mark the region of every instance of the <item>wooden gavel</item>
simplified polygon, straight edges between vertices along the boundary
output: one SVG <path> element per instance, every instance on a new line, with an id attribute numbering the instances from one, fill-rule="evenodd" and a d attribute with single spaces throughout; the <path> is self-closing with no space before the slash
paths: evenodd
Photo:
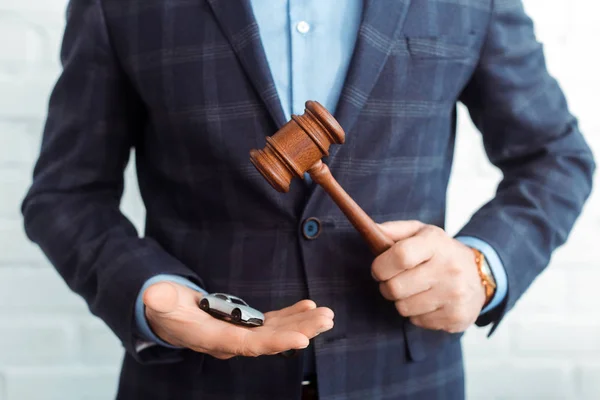
<path id="1" fill-rule="evenodd" d="M 292 115 L 292 119 L 272 136 L 266 138 L 266 147 L 261 150 L 252 149 L 250 153 L 251 162 L 264 177 L 277 191 L 285 193 L 289 191 L 289 186 L 294 176 L 304 179 L 304 175 L 307 171 L 313 181 L 320 185 L 338 206 L 355 228 L 361 235 L 375 255 L 379 255 L 391 247 L 394 243 L 342 188 L 332 175 L 327 165 L 322 162 L 322 157 L 329 155 L 329 148 L 331 144 L 343 144 L 345 140 L 345 134 L 341 126 L 325 107 L 315 101 L 307 101 L 305 105 L 306 109 L 304 115 Z"/>

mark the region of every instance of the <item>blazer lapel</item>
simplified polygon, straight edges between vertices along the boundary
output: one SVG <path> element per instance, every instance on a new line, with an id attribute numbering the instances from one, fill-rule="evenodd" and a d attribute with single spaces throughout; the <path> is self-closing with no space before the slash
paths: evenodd
<path id="1" fill-rule="evenodd" d="M 219 24 L 262 100 L 265 104 L 278 129 L 286 123 L 285 116 L 273 80 L 259 34 L 259 29 L 253 14 L 249 0 L 207 0 L 213 11 Z"/>
<path id="2" fill-rule="evenodd" d="M 347 134 L 351 134 L 352 129 L 374 86 L 380 75 L 397 38 L 397 34 L 404 23 L 411 0 L 401 0 L 392 2 L 377 0 L 365 0 L 364 16 L 362 20 L 353 55 L 343 89 L 336 109 L 335 116 Z M 340 146 L 335 146 L 331 152 L 328 162 L 329 165 Z"/>
<path id="3" fill-rule="evenodd" d="M 354 51 L 342 92 L 334 115 L 347 135 L 353 135 L 352 129 L 361 111 L 365 105 L 374 86 L 380 75 L 397 38 L 397 34 L 404 23 L 410 4 L 411 0 L 400 0 L 392 2 L 377 0 L 365 0 L 365 6 Z M 325 192 L 314 184 L 308 199 L 305 205 L 304 212 L 309 210 L 320 201 L 321 196 L 326 196 Z M 330 155 L 323 161 L 331 166 L 338 151 L 343 145 L 333 145 L 330 150 Z"/>

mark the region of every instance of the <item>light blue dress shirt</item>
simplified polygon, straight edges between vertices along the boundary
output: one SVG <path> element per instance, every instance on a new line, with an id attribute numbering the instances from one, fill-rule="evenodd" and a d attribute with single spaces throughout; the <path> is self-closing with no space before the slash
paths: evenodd
<path id="1" fill-rule="evenodd" d="M 259 29 L 261 38 L 272 75 L 286 118 L 290 120 L 291 114 L 303 114 L 305 100 L 316 100 L 334 113 L 351 59 L 361 20 L 363 0 L 340 0 L 334 1 L 312 0 L 250 0 Z M 482 252 L 490 266 L 497 283 L 496 292 L 492 300 L 481 313 L 487 312 L 500 304 L 507 292 L 507 276 L 500 259 L 495 250 L 486 243 L 476 238 L 468 237 L 457 237 L 465 244 Z M 146 282 L 139 294 L 136 305 L 136 319 L 139 330 L 149 342 L 141 343 L 137 350 L 146 348 L 149 344 L 160 344 L 167 347 L 175 348 L 156 337 L 149 327 L 145 317 L 142 295 L 145 289 L 153 283 L 166 280 L 180 283 L 206 294 L 206 292 L 186 279 L 178 276 L 166 275 L 158 275 Z"/>

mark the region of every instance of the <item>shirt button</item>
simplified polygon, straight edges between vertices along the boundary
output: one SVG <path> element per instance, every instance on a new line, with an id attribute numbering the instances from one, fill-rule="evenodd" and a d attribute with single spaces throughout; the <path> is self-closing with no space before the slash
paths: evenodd
<path id="1" fill-rule="evenodd" d="M 309 32 L 311 27 L 310 26 L 306 21 L 300 21 L 296 26 L 297 31 L 302 34 L 305 34 Z"/>
<path id="2" fill-rule="evenodd" d="M 303 235 L 306 239 L 311 240 L 316 239 L 319 235 L 321 231 L 321 222 L 316 218 L 312 217 L 307 219 L 303 222 L 302 231 Z"/>

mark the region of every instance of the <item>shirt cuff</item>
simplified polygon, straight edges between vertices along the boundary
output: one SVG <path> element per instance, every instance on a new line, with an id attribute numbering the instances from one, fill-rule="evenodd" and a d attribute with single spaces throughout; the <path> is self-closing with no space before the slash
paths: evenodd
<path id="1" fill-rule="evenodd" d="M 482 315 L 492 310 L 499 305 L 503 301 L 507 294 L 508 288 L 508 281 L 506 271 L 496 251 L 487 243 L 477 238 L 465 236 L 455 238 L 464 244 L 472 248 L 479 250 L 484 256 L 489 265 L 496 282 L 496 290 L 491 300 L 481 312 Z"/>
<path id="2" fill-rule="evenodd" d="M 147 280 L 142 287 L 137 297 L 135 307 L 135 319 L 138 330 L 144 338 L 136 343 L 136 351 L 139 352 L 151 346 L 160 345 L 172 349 L 181 349 L 181 347 L 174 346 L 160 339 L 152 330 L 149 325 L 145 315 L 145 306 L 143 302 L 143 294 L 148 287 L 155 283 L 166 281 L 177 283 L 188 287 L 206 295 L 207 292 L 189 280 L 177 275 L 161 274 L 153 277 Z"/>

